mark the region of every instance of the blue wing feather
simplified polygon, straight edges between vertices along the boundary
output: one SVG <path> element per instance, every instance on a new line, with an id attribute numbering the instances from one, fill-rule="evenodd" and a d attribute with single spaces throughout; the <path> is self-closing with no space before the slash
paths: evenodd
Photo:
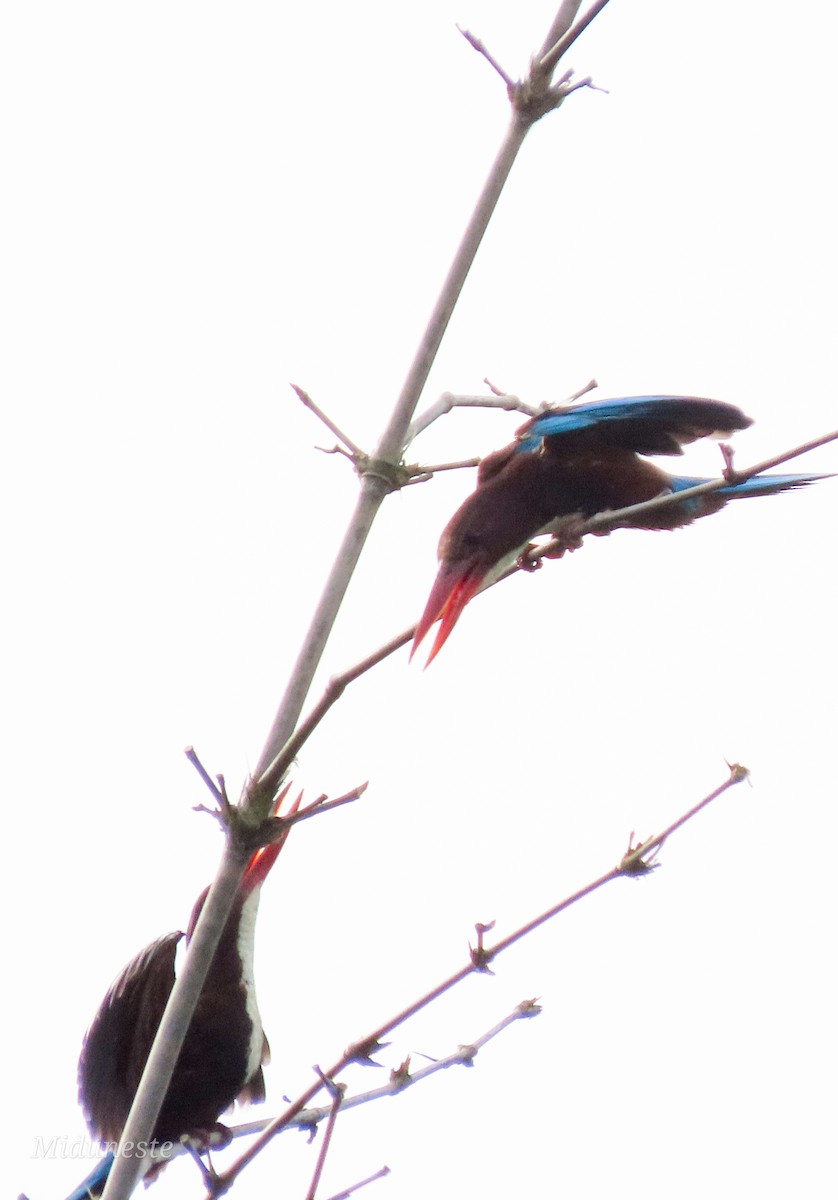
<path id="1" fill-rule="evenodd" d="M 534 452 L 544 442 L 549 450 L 555 450 L 565 438 L 585 437 L 585 446 L 594 443 L 644 454 L 680 454 L 682 446 L 699 438 L 716 435 L 730 436 L 734 431 L 748 427 L 752 422 L 738 407 L 721 401 L 689 396 L 655 395 L 605 399 L 546 412 L 526 423 L 519 431 L 519 451 Z"/>
<path id="2" fill-rule="evenodd" d="M 770 495 L 805 486 L 828 477 L 820 474 L 767 474 L 754 476 L 741 482 L 720 488 L 712 492 L 685 499 L 682 505 L 675 505 L 692 519 L 714 510 L 731 499 L 744 498 L 751 496 Z M 705 477 L 671 476 L 670 481 L 671 492 L 678 493 L 711 481 Z"/>
<path id="3" fill-rule="evenodd" d="M 66 1200 L 87 1200 L 91 1197 L 101 1196 L 106 1181 L 110 1172 L 114 1159 L 113 1153 L 109 1152 L 100 1160 L 91 1172 L 76 1188 Z"/>

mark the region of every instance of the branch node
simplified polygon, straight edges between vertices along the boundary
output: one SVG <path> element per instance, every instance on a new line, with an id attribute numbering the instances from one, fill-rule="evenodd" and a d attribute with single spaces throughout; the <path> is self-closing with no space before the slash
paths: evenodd
<path id="1" fill-rule="evenodd" d="M 476 1046 L 472 1044 L 460 1044 L 457 1049 L 457 1060 L 459 1064 L 468 1067 L 473 1067 L 475 1058 L 478 1051 Z"/>
<path id="2" fill-rule="evenodd" d="M 730 772 L 732 783 L 738 783 L 747 780 L 750 786 L 753 786 L 751 782 L 749 769 L 743 765 L 738 763 L 731 763 L 725 760 Z"/>
<path id="3" fill-rule="evenodd" d="M 338 439 L 350 452 L 347 456 L 351 458 L 362 453 L 359 448 L 318 406 L 304 389 L 291 382 L 290 385 L 301 401 Z M 333 452 L 342 452 L 337 446 Z"/>
<path id="4" fill-rule="evenodd" d="M 475 928 L 477 936 L 477 942 L 475 946 L 469 945 L 469 951 L 472 964 L 475 970 L 490 974 L 494 974 L 489 967 L 489 963 L 494 959 L 495 952 L 484 945 L 484 934 L 489 932 L 495 927 L 495 920 L 488 923 L 476 923 Z"/>
<path id="5" fill-rule="evenodd" d="M 347 1084 L 341 1081 L 337 1081 L 333 1078 L 325 1073 L 317 1064 L 313 1064 L 313 1069 L 320 1079 L 324 1086 L 332 1096 L 335 1101 L 339 1103 L 343 1098 L 347 1090 Z"/>
<path id="6" fill-rule="evenodd" d="M 657 868 L 660 864 L 652 862 L 663 844 L 663 839 L 652 837 L 633 846 L 632 841 L 635 834 L 631 833 L 629 840 L 628 849 L 621 860 L 618 868 L 620 873 L 628 877 L 639 877 L 647 875 Z"/>
<path id="7" fill-rule="evenodd" d="M 527 1019 L 537 1016 L 542 1012 L 542 1007 L 538 1002 L 537 998 L 531 998 L 520 1002 L 516 1009 L 516 1017 Z"/>
<path id="8" fill-rule="evenodd" d="M 390 1081 L 395 1089 L 401 1090 L 408 1086 L 412 1081 L 410 1073 L 411 1058 L 409 1055 L 397 1068 L 391 1069 L 390 1076 Z"/>
<path id="9" fill-rule="evenodd" d="M 361 1065 L 372 1066 L 378 1068 L 382 1065 L 374 1060 L 373 1055 L 378 1053 L 385 1049 L 391 1043 L 380 1041 L 374 1034 L 368 1038 L 351 1044 L 344 1052 L 344 1059 L 348 1062 L 355 1062 Z"/>
<path id="10" fill-rule="evenodd" d="M 214 782 L 200 760 L 193 746 L 189 745 L 184 749 L 184 753 L 188 760 L 192 764 L 207 787 L 218 805 L 224 811 L 230 810 L 230 806 L 226 791 L 223 775 L 216 775 L 217 782 Z"/>

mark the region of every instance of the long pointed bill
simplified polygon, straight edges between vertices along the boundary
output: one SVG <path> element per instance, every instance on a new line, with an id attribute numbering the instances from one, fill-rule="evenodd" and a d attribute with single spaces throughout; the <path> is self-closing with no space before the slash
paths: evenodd
<path id="1" fill-rule="evenodd" d="M 259 848 L 252 856 L 245 872 L 242 883 L 242 887 L 245 892 L 251 892 L 261 885 L 274 864 L 290 832 L 290 826 L 280 836 L 275 842 Z M 279 794 L 273 806 L 271 816 L 279 816 L 279 810 L 291 787 L 290 782 Z M 292 803 L 284 816 L 290 816 L 297 812 L 304 793 L 300 792 L 297 798 Z"/>
<path id="2" fill-rule="evenodd" d="M 410 660 L 435 621 L 440 620 L 440 626 L 426 663 L 426 667 L 432 662 L 448 638 L 464 608 L 482 586 L 486 573 L 484 569 L 471 563 L 464 565 L 452 566 L 445 564 L 441 566 L 422 616 L 417 626 L 410 654 Z"/>

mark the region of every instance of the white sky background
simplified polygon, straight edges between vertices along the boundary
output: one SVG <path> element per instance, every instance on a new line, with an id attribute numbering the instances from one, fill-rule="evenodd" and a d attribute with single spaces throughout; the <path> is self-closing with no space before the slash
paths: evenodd
<path id="1" fill-rule="evenodd" d="M 36 1139 L 83 1135 L 74 1077 L 81 1036 L 114 973 L 148 940 L 184 923 L 221 850 L 214 824 L 190 810 L 208 798 L 181 751 L 188 742 L 237 790 L 259 751 L 357 491 L 347 463 L 312 450 L 332 443 L 287 385 L 301 383 L 357 441 L 370 447 L 391 408 L 465 221 L 508 122 L 502 84 L 455 30 L 467 24 L 516 76 L 546 32 L 553 5 L 434 1 L 420 5 L 35 4 L 6 6 L 0 19 L 2 113 L 3 543 L 2 696 L 6 961 L 4 1171 L 9 1194 L 60 1200 L 90 1164 L 34 1158 Z M 324 1197 L 389 1163 L 375 1196 L 477 1195 L 820 1196 L 834 1186 L 835 1073 L 834 482 L 804 493 L 740 504 L 679 534 L 619 534 L 475 601 L 429 672 L 402 653 L 354 686 L 303 752 L 295 777 L 310 796 L 372 781 L 361 803 L 296 831 L 264 891 L 256 951 L 260 1004 L 273 1048 L 267 1114 L 308 1084 L 310 1071 L 460 965 L 476 919 L 504 934 L 612 866 L 629 838 L 659 830 L 725 778 L 725 756 L 752 768 L 754 788 L 738 787 L 669 843 L 651 880 L 619 881 L 539 932 L 397 1034 L 387 1066 L 412 1053 L 439 1056 L 480 1035 L 526 997 L 539 996 L 545 1012 L 489 1045 L 475 1065 L 341 1120 L 322 1189 Z M 531 402 L 558 401 L 595 376 L 602 396 L 674 390 L 738 402 L 757 423 L 736 441 L 742 465 L 835 427 L 834 27 L 821 6 L 766 5 L 614 0 L 568 58 L 610 93 L 579 92 L 528 137 L 423 397 L 481 390 L 484 376 Z M 474 478 L 459 472 L 390 498 L 375 526 L 315 688 L 418 617 L 435 573 L 435 541 Z M 464 412 L 440 422 L 410 455 L 433 462 L 492 450 L 510 438 L 516 415 Z M 278 1140 L 236 1194 L 302 1196 L 316 1153 L 295 1135 Z M 203 1194 L 183 1161 L 155 1185 L 155 1198 Z M 696 446 L 683 470 L 715 473 L 718 451 Z M 838 471 L 834 445 L 790 469 Z M 352 1087 L 374 1086 L 383 1072 L 353 1070 Z"/>

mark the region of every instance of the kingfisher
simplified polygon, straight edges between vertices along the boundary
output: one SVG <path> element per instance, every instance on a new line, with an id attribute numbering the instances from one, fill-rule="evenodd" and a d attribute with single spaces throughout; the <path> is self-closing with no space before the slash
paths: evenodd
<path id="1" fill-rule="evenodd" d="M 590 517 L 681 492 L 711 480 L 666 473 L 644 455 L 681 455 L 684 446 L 704 437 L 728 438 L 753 423 L 737 406 L 721 401 L 689 396 L 655 395 L 605 399 L 548 410 L 524 423 L 512 443 L 481 460 L 475 490 L 458 509 L 442 533 L 438 548 L 439 570 L 414 637 L 411 657 L 435 621 L 441 622 L 427 663 L 437 655 L 469 600 L 519 558 L 536 535 L 549 532 L 558 535 L 570 550 L 580 546 L 579 525 Z M 657 530 L 674 529 L 721 509 L 731 499 L 772 494 L 806 485 L 827 476 L 763 474 L 632 517 L 628 516 L 619 527 Z"/>
<path id="2" fill-rule="evenodd" d="M 291 830 L 287 828 L 276 841 L 259 849 L 250 857 L 208 973 L 151 1138 L 152 1143 L 178 1142 L 185 1137 L 207 1143 L 211 1135 L 230 1136 L 218 1118 L 235 1103 L 260 1102 L 266 1097 L 262 1065 L 268 1061 L 269 1049 L 257 1004 L 254 982 L 254 930 L 261 888 Z M 134 957 L 112 983 L 84 1037 L 78 1068 L 79 1099 L 93 1138 L 112 1149 L 119 1142 L 153 1042 L 176 977 L 176 953 L 183 938 L 188 946 L 208 892 L 206 887 L 195 903 L 186 932 L 176 931 L 161 936 Z M 110 1168 L 111 1153 L 102 1160 L 74 1196 L 100 1195 Z M 145 1175 L 147 1183 L 161 1167 L 159 1160 Z M 286 786 L 274 804 L 275 814 L 289 790 Z M 297 811 L 302 793 L 290 807 L 288 816 Z"/>

